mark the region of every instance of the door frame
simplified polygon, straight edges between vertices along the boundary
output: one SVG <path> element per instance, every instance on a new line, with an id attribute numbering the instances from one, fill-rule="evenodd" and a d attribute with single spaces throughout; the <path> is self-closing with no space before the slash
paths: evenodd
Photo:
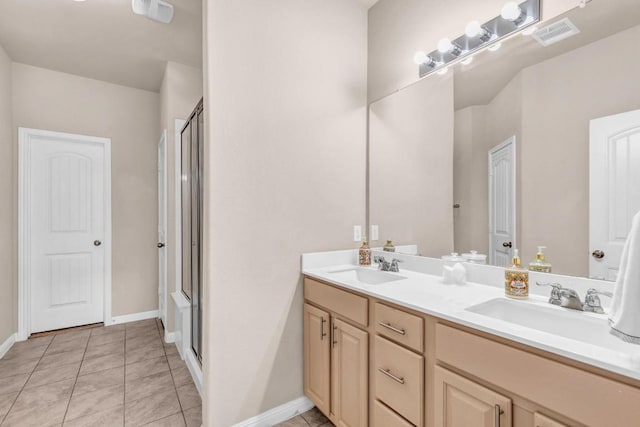
<path id="1" fill-rule="evenodd" d="M 157 241 L 160 243 L 165 243 L 164 247 L 158 249 L 158 262 L 160 259 L 160 251 L 164 251 L 164 265 L 159 265 L 159 274 L 158 293 L 163 296 L 164 300 L 163 309 L 159 307 L 160 311 L 159 314 L 165 328 L 167 327 L 168 305 L 169 300 L 168 295 L 168 252 L 166 244 L 168 240 L 168 184 L 167 155 L 168 151 L 167 146 L 167 132 L 165 128 L 161 134 L 158 144 L 158 155 L 163 151 L 162 159 L 163 163 L 162 168 L 162 176 L 158 175 L 158 180 L 159 190 L 161 185 L 163 192 L 162 196 L 159 191 L 158 197 L 165 202 L 161 205 L 158 202 L 158 209 L 162 211 L 162 215 L 158 214 L 158 229 L 163 228 L 164 242 Z M 160 269 L 162 269 L 162 277 L 164 277 L 164 284 L 160 279 Z M 164 217 L 164 224 L 160 224 L 160 217 Z M 158 170 L 160 173 L 160 166 L 158 163 Z M 162 179 L 162 185 L 160 182 Z M 164 289 L 161 288 L 164 285 Z"/>
<path id="2" fill-rule="evenodd" d="M 174 119 L 174 126 L 175 131 L 174 138 L 174 184 L 175 198 L 174 200 L 175 236 L 174 240 L 175 244 L 175 291 L 182 296 L 182 190 L 182 176 L 181 172 L 182 166 L 181 136 L 183 128 L 187 120 L 179 119 Z"/>
<path id="3" fill-rule="evenodd" d="M 111 140 L 107 138 L 88 136 L 20 127 L 18 131 L 18 143 L 19 147 L 18 160 L 18 326 L 17 341 L 27 340 L 31 332 L 31 294 L 30 271 L 31 263 L 29 245 L 31 234 L 29 225 L 31 154 L 32 149 L 31 138 L 36 137 L 59 138 L 78 143 L 90 143 L 102 145 L 104 150 L 104 175 L 105 237 L 103 245 L 105 257 L 103 323 L 109 326 L 112 322 L 111 298 L 112 288 L 111 253 L 112 249 L 111 174 Z"/>
<path id="4" fill-rule="evenodd" d="M 492 154 L 503 149 L 512 144 L 512 163 L 513 183 L 512 196 L 513 204 L 512 208 L 513 224 L 513 229 L 512 250 L 517 248 L 517 202 L 516 198 L 517 190 L 517 177 L 516 173 L 517 171 L 516 136 L 514 135 L 502 143 L 490 149 L 488 153 L 488 210 L 489 214 L 488 223 L 489 230 L 488 234 L 489 240 L 489 264 L 494 265 L 493 252 L 492 224 L 493 204 L 492 183 L 491 164 L 492 166 Z"/>

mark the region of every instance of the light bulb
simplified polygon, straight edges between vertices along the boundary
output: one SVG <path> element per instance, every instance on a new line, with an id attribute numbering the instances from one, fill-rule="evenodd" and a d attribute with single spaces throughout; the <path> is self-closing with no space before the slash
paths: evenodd
<path id="1" fill-rule="evenodd" d="M 414 57 L 414 61 L 417 65 L 421 65 L 427 62 L 428 62 L 428 57 L 424 51 L 419 51 L 415 53 Z"/>
<path id="2" fill-rule="evenodd" d="M 436 73 L 439 75 L 446 75 L 448 71 L 448 67 L 445 67 L 443 68 Z"/>
<path id="3" fill-rule="evenodd" d="M 468 23 L 465 29 L 465 33 L 467 37 L 472 38 L 474 38 L 480 36 L 483 32 L 481 25 L 478 21 L 475 20 Z"/>
<path id="4" fill-rule="evenodd" d="M 520 18 L 523 13 L 519 5 L 514 1 L 509 1 L 503 7 L 501 15 L 503 19 L 511 21 L 516 21 Z"/>
<path id="5" fill-rule="evenodd" d="M 524 36 L 529 36 L 535 33 L 538 29 L 536 26 L 530 26 L 523 30 L 521 34 Z"/>
<path id="6" fill-rule="evenodd" d="M 502 47 L 502 43 L 500 42 L 494 44 L 489 47 L 488 48 L 489 51 L 494 52 L 498 50 Z"/>
<path id="7" fill-rule="evenodd" d="M 454 47 L 451 41 L 447 38 L 442 38 L 438 43 L 438 51 L 441 53 L 446 53 L 450 52 L 453 48 Z"/>
<path id="8" fill-rule="evenodd" d="M 472 63 L 474 59 L 474 56 L 469 56 L 461 61 L 461 64 L 464 65 L 468 65 Z"/>

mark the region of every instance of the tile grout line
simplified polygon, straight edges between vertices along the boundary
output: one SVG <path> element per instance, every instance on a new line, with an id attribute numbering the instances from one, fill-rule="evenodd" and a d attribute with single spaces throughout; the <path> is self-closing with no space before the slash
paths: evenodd
<path id="1" fill-rule="evenodd" d="M 38 361 L 29 374 L 27 379 L 19 391 L 11 405 L 4 416 L 0 420 L 0 425 L 2 425 L 8 416 L 16 402 L 24 390 L 28 382 L 35 371 L 37 367 L 53 342 L 53 337 L 47 346 L 45 350 L 38 360 Z"/>
<path id="2" fill-rule="evenodd" d="M 173 377 L 173 372 L 169 363 L 168 358 L 164 344 L 163 334 L 161 332 L 156 322 L 156 326 L 158 327 L 158 331 L 160 335 L 161 342 L 164 355 L 169 366 L 169 370 L 176 395 L 185 426 L 187 425 L 186 417 L 178 394 L 174 376 Z"/>
<path id="3" fill-rule="evenodd" d="M 92 331 L 91 330 L 87 339 L 87 343 L 86 343 L 82 358 L 80 362 L 80 365 L 76 374 L 74 382 L 64 415 L 62 421 L 63 425 L 64 425 L 73 395 L 79 376 L 80 371 L 82 367 L 87 350 L 92 333 Z M 55 340 L 55 336 L 54 334 L 54 338 Z"/>

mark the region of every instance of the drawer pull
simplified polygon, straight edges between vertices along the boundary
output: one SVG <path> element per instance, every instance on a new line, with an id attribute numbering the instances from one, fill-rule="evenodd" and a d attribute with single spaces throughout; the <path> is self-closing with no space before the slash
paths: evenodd
<path id="1" fill-rule="evenodd" d="M 393 326 L 389 323 L 379 322 L 379 325 L 391 330 L 399 334 L 403 335 L 407 334 L 406 333 L 405 329 L 397 328 Z"/>
<path id="2" fill-rule="evenodd" d="M 377 370 L 397 382 L 401 384 L 403 384 L 405 383 L 404 378 L 395 376 L 388 370 L 382 369 L 384 368 L 380 368 Z"/>
<path id="3" fill-rule="evenodd" d="M 500 427 L 501 421 L 501 416 L 504 412 L 501 408 L 499 404 L 496 404 L 494 408 L 494 413 L 495 417 L 494 422 L 494 427 Z"/>

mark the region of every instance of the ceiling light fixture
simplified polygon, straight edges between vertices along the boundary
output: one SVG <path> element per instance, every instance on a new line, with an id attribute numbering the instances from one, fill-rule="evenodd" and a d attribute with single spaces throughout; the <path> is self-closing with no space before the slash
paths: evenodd
<path id="1" fill-rule="evenodd" d="M 446 75 L 448 71 L 448 69 L 450 68 L 446 67 L 441 69 L 436 73 L 439 75 Z"/>
<path id="2" fill-rule="evenodd" d="M 503 19 L 508 20 L 514 22 L 518 21 L 524 13 L 516 1 L 509 1 L 504 5 L 502 9 L 501 16 Z"/>
<path id="3" fill-rule="evenodd" d="M 437 47 L 439 52 L 443 54 L 449 53 L 455 56 L 459 56 L 462 52 L 462 49 L 454 43 L 452 43 L 450 39 L 446 38 L 442 38 L 438 43 Z"/>
<path id="4" fill-rule="evenodd" d="M 475 20 L 468 23 L 465 29 L 465 35 L 469 38 L 473 39 L 478 37 L 483 41 L 487 41 L 491 39 L 493 35 L 493 33 L 481 25 L 478 21 Z"/>
<path id="5" fill-rule="evenodd" d="M 484 23 L 474 20 L 468 23 L 463 34 L 456 38 L 443 38 L 438 41 L 436 49 L 430 52 L 416 52 L 413 59 L 419 68 L 419 76 L 422 77 L 449 68 L 457 62 L 467 65 L 471 64 L 475 55 L 483 50 L 489 50 L 494 52 L 500 49 L 504 40 L 521 31 L 523 35 L 530 35 L 537 34 L 534 25 L 541 20 L 541 6 L 542 0 L 518 0 L 505 3 L 500 14 Z M 592 0 L 585 0 L 587 3 Z"/>

